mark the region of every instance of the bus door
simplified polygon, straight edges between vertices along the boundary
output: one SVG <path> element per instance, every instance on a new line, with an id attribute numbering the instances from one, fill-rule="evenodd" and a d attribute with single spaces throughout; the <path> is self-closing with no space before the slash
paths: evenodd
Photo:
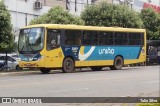
<path id="1" fill-rule="evenodd" d="M 45 63 L 45 67 L 51 68 L 55 67 L 59 67 L 61 66 L 60 63 L 61 63 L 60 58 L 62 57 L 62 53 L 60 47 L 59 49 L 60 45 L 60 36 L 61 34 L 59 30 L 52 29 L 48 29 L 47 34 L 46 48 Z"/>

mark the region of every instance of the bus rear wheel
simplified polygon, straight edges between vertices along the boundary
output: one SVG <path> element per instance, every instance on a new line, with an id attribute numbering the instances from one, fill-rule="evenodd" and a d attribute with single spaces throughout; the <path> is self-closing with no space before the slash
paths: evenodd
<path id="1" fill-rule="evenodd" d="M 94 71 L 101 71 L 103 67 L 99 66 L 93 66 L 90 68 Z"/>
<path id="2" fill-rule="evenodd" d="M 69 57 L 65 58 L 63 62 L 62 71 L 65 73 L 69 73 L 74 72 L 75 64 L 73 59 Z"/>
<path id="3" fill-rule="evenodd" d="M 43 74 L 47 74 L 50 73 L 50 69 L 46 68 L 40 68 L 40 70 Z"/>
<path id="4" fill-rule="evenodd" d="M 111 70 L 119 70 L 123 67 L 124 63 L 123 58 L 121 56 L 117 56 L 114 61 L 114 65 L 109 67 Z"/>

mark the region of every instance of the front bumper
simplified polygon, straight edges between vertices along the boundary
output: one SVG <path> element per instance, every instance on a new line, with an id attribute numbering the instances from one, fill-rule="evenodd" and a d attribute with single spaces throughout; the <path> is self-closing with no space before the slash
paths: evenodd
<path id="1" fill-rule="evenodd" d="M 19 62 L 19 66 L 22 68 L 29 68 L 33 67 L 34 68 L 45 67 L 44 62 L 43 60 L 39 61 L 21 61 Z"/>

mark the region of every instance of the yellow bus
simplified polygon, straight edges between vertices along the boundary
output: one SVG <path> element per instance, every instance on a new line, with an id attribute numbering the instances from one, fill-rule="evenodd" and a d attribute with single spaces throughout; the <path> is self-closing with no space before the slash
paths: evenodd
<path id="1" fill-rule="evenodd" d="M 34 25 L 25 27 L 20 30 L 18 45 L 18 49 L 20 56 L 21 60 L 19 64 L 21 68 L 25 67 L 29 68 L 31 67 L 38 68 L 43 73 L 49 73 L 53 69 L 62 69 L 63 72 L 73 72 L 77 68 L 89 67 L 93 70 L 100 70 L 104 67 L 108 67 L 112 70 L 117 70 L 121 69 L 124 65 L 129 64 L 144 62 L 146 61 L 146 33 L 145 29 L 122 28 L 118 27 L 103 27 L 89 26 L 71 25 L 49 24 L 40 24 L 38 25 Z"/>

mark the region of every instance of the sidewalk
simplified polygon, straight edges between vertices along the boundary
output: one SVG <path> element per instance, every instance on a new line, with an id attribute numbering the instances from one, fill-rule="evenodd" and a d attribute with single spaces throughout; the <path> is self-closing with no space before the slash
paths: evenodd
<path id="1" fill-rule="evenodd" d="M 11 76 L 24 75 L 35 75 L 44 74 L 40 72 L 42 71 L 38 70 L 21 70 L 19 71 L 0 71 L 0 77 L 5 76 Z M 60 70 L 50 70 L 52 71 L 48 74 L 64 73 Z"/>
<path id="2" fill-rule="evenodd" d="M 3 76 L 13 76 L 16 75 L 14 76 L 19 75 L 26 75 L 33 74 L 31 75 L 36 74 L 42 74 L 40 70 L 36 69 L 34 70 L 27 70 L 13 71 L 0 71 L 0 77 Z M 48 74 L 60 73 L 63 73 L 62 70 L 51 70 L 52 71 Z M 83 72 L 85 70 L 90 70 L 90 68 L 86 68 L 80 69 L 81 68 L 75 70 L 78 71 L 82 71 Z"/>
<path id="3" fill-rule="evenodd" d="M 27 70 L 23 71 L 25 70 L 21 71 L 12 71 L 14 72 L 10 71 L 0 71 L 0 77 L 5 76 L 9 76 L 18 75 L 22 75 L 35 74 L 40 74 L 41 72 L 37 70 L 32 71 L 34 70 L 29 71 L 31 70 L 29 70 L 25 71 Z"/>

